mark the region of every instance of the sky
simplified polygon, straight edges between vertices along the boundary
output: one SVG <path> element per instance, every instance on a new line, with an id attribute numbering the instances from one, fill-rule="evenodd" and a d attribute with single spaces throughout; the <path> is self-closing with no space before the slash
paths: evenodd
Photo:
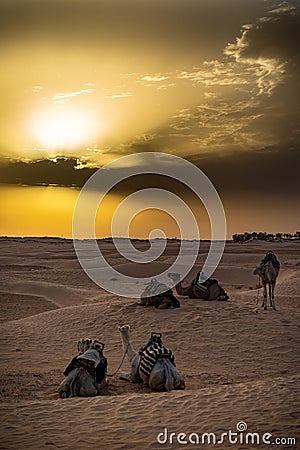
<path id="1" fill-rule="evenodd" d="M 300 116 L 299 111 L 300 1 L 251 0 L 100 0 L 0 0 L 0 44 L 1 60 L 0 83 L 0 235 L 50 235 L 71 237 L 73 210 L 81 188 L 90 175 L 98 168 L 123 156 L 143 152 L 164 152 L 187 159 L 201 169 L 214 184 L 224 205 L 229 237 L 234 233 L 247 231 L 294 232 L 299 228 L 299 166 Z M 138 215 L 131 225 L 131 236 L 146 237 L 151 227 L 162 228 L 171 237 L 179 234 L 178 226 L 166 213 L 150 211 Z M 110 235 L 110 222 L 114 207 L 128 192 L 157 183 L 157 179 L 148 177 L 147 182 L 122 184 L 110 197 L 97 230 L 99 238 Z M 181 195 L 195 212 L 204 238 L 209 238 L 210 228 L 206 213 L 191 194 L 167 181 L 162 187 Z"/>

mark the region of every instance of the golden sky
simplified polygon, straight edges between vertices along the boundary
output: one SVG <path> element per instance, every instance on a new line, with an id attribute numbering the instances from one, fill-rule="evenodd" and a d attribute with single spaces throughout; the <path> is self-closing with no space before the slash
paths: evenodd
<path id="1" fill-rule="evenodd" d="M 99 167 L 124 155 L 141 152 L 167 152 L 190 160 L 204 171 L 215 185 L 227 209 L 228 233 L 265 229 L 269 231 L 295 231 L 299 222 L 297 211 L 299 188 L 297 169 L 299 162 L 299 5 L 298 1 L 255 0 L 94 0 L 2 0 L 0 4 L 1 99 L 0 110 L 0 235 L 49 235 L 70 236 L 72 212 L 78 191 L 87 177 L 87 167 Z M 132 235 L 148 235 L 149 216 L 132 223 Z M 172 237 L 178 230 L 164 215 L 151 213 Z M 107 223 L 98 235 L 109 235 Z M 209 237 L 209 224 L 204 225 L 204 237 Z M 78 170 L 84 170 L 78 182 Z"/>

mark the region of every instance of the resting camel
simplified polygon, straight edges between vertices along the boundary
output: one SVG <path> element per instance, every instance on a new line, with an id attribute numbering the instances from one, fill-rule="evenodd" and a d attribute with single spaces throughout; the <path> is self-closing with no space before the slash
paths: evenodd
<path id="1" fill-rule="evenodd" d="M 147 344 L 137 353 L 133 349 L 130 338 L 130 332 L 131 330 L 129 325 L 123 325 L 118 328 L 121 336 L 123 348 L 127 355 L 127 358 L 131 366 L 131 371 L 129 375 L 121 372 L 120 378 L 126 379 L 134 383 L 143 382 L 150 387 L 151 390 L 158 391 L 170 391 L 176 389 L 185 389 L 185 383 L 183 377 L 175 366 L 174 360 L 174 356 L 171 350 L 166 348 L 162 343 L 160 334 L 152 333 L 151 338 Z"/>
<path id="2" fill-rule="evenodd" d="M 104 344 L 96 340 L 85 338 L 78 341 L 77 347 L 79 354 L 75 357 L 72 360 L 64 371 L 65 379 L 61 384 L 58 391 L 61 398 L 80 397 L 96 396 L 103 387 L 107 385 L 107 379 L 106 375 L 107 365 L 107 360 L 103 354 Z"/>
<path id="3" fill-rule="evenodd" d="M 158 282 L 156 279 L 152 279 L 150 283 L 146 287 L 141 296 L 141 302 L 138 304 L 141 306 L 154 306 L 158 309 L 180 308 L 180 303 L 173 294 L 172 290 L 168 286 Z"/>
<path id="4" fill-rule="evenodd" d="M 207 300 L 217 300 L 224 301 L 229 298 L 224 289 L 218 284 L 217 280 L 211 279 L 213 278 L 208 278 L 202 281 L 203 274 L 199 271 L 197 275 L 189 286 L 183 287 L 180 278 L 180 274 L 176 273 L 168 273 L 168 277 L 175 283 L 176 283 L 175 288 L 178 295 L 187 296 L 190 298 L 200 299 Z"/>
<path id="5" fill-rule="evenodd" d="M 270 304 L 273 310 L 276 311 L 274 295 L 274 291 L 277 279 L 280 269 L 280 264 L 275 255 L 273 251 L 268 251 L 265 256 L 261 262 L 260 266 L 255 269 L 253 273 L 255 275 L 259 275 L 262 281 L 263 289 L 263 296 L 264 298 L 262 306 L 267 311 L 267 284 L 269 292 Z"/>

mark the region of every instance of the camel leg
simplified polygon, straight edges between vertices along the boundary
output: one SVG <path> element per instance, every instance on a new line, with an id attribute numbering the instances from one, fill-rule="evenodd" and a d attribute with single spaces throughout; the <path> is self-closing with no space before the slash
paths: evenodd
<path id="1" fill-rule="evenodd" d="M 76 368 L 72 370 L 60 385 L 58 390 L 60 398 L 69 398 L 71 395 L 71 385 L 73 385 L 74 380 L 77 376 L 79 369 L 80 368 Z"/>
<path id="2" fill-rule="evenodd" d="M 263 298 L 264 296 L 262 307 L 265 309 L 263 310 L 267 310 L 267 288 L 266 283 L 263 279 Z"/>
<path id="3" fill-rule="evenodd" d="M 274 291 L 275 287 L 275 283 L 270 283 L 270 298 L 272 309 L 275 311 L 277 311 L 275 304 Z"/>
<path id="4" fill-rule="evenodd" d="M 124 372 L 120 372 L 118 373 L 119 379 L 121 379 L 122 380 L 131 382 L 131 379 L 130 374 Z"/>
<path id="5" fill-rule="evenodd" d="M 94 380 L 92 376 L 86 372 L 83 368 L 77 368 L 69 374 L 66 380 L 68 382 L 69 386 L 68 385 L 69 390 L 68 395 L 59 395 L 63 398 L 70 397 L 68 398 L 77 397 L 83 397 L 96 396 L 98 392 L 95 386 Z M 71 376 L 68 381 L 68 377 Z"/>
<path id="6" fill-rule="evenodd" d="M 83 371 L 78 381 L 80 383 L 78 387 L 79 396 L 82 397 L 86 397 L 95 396 L 99 393 L 95 385 L 95 381 L 92 376 L 85 371 Z"/>
<path id="7" fill-rule="evenodd" d="M 133 360 L 131 364 L 131 370 L 130 374 L 123 372 L 119 372 L 119 378 L 123 380 L 132 382 L 133 383 L 139 383 L 143 381 L 144 380 L 141 380 L 139 373 L 139 365 L 140 355 L 137 354 Z"/>
<path id="8" fill-rule="evenodd" d="M 272 288 L 271 281 L 268 285 L 268 291 L 270 302 L 270 307 L 273 307 L 272 300 Z"/>

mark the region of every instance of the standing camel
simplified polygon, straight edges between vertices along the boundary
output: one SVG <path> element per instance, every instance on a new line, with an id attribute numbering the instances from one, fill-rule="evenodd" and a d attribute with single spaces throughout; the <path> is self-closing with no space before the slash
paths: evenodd
<path id="1" fill-rule="evenodd" d="M 174 356 L 171 350 L 167 349 L 162 343 L 160 335 L 152 334 L 150 341 L 137 353 L 134 351 L 130 338 L 130 332 L 131 330 L 129 325 L 123 325 L 118 328 L 121 336 L 123 348 L 127 355 L 127 358 L 131 366 L 131 370 L 130 375 L 122 373 L 119 376 L 126 379 L 134 383 L 143 382 L 150 387 L 151 390 L 158 391 L 170 391 L 176 389 L 185 389 L 185 383 L 182 376 L 174 364 Z"/>
<path id="2" fill-rule="evenodd" d="M 267 284 L 268 286 L 269 296 L 270 300 L 270 304 L 273 310 L 276 311 L 274 295 L 274 291 L 276 283 L 280 268 L 280 264 L 275 255 L 272 251 L 268 251 L 265 256 L 261 262 L 260 266 L 255 269 L 253 273 L 255 275 L 259 275 L 262 281 L 263 289 L 263 296 L 264 298 L 262 306 L 267 311 Z"/>

